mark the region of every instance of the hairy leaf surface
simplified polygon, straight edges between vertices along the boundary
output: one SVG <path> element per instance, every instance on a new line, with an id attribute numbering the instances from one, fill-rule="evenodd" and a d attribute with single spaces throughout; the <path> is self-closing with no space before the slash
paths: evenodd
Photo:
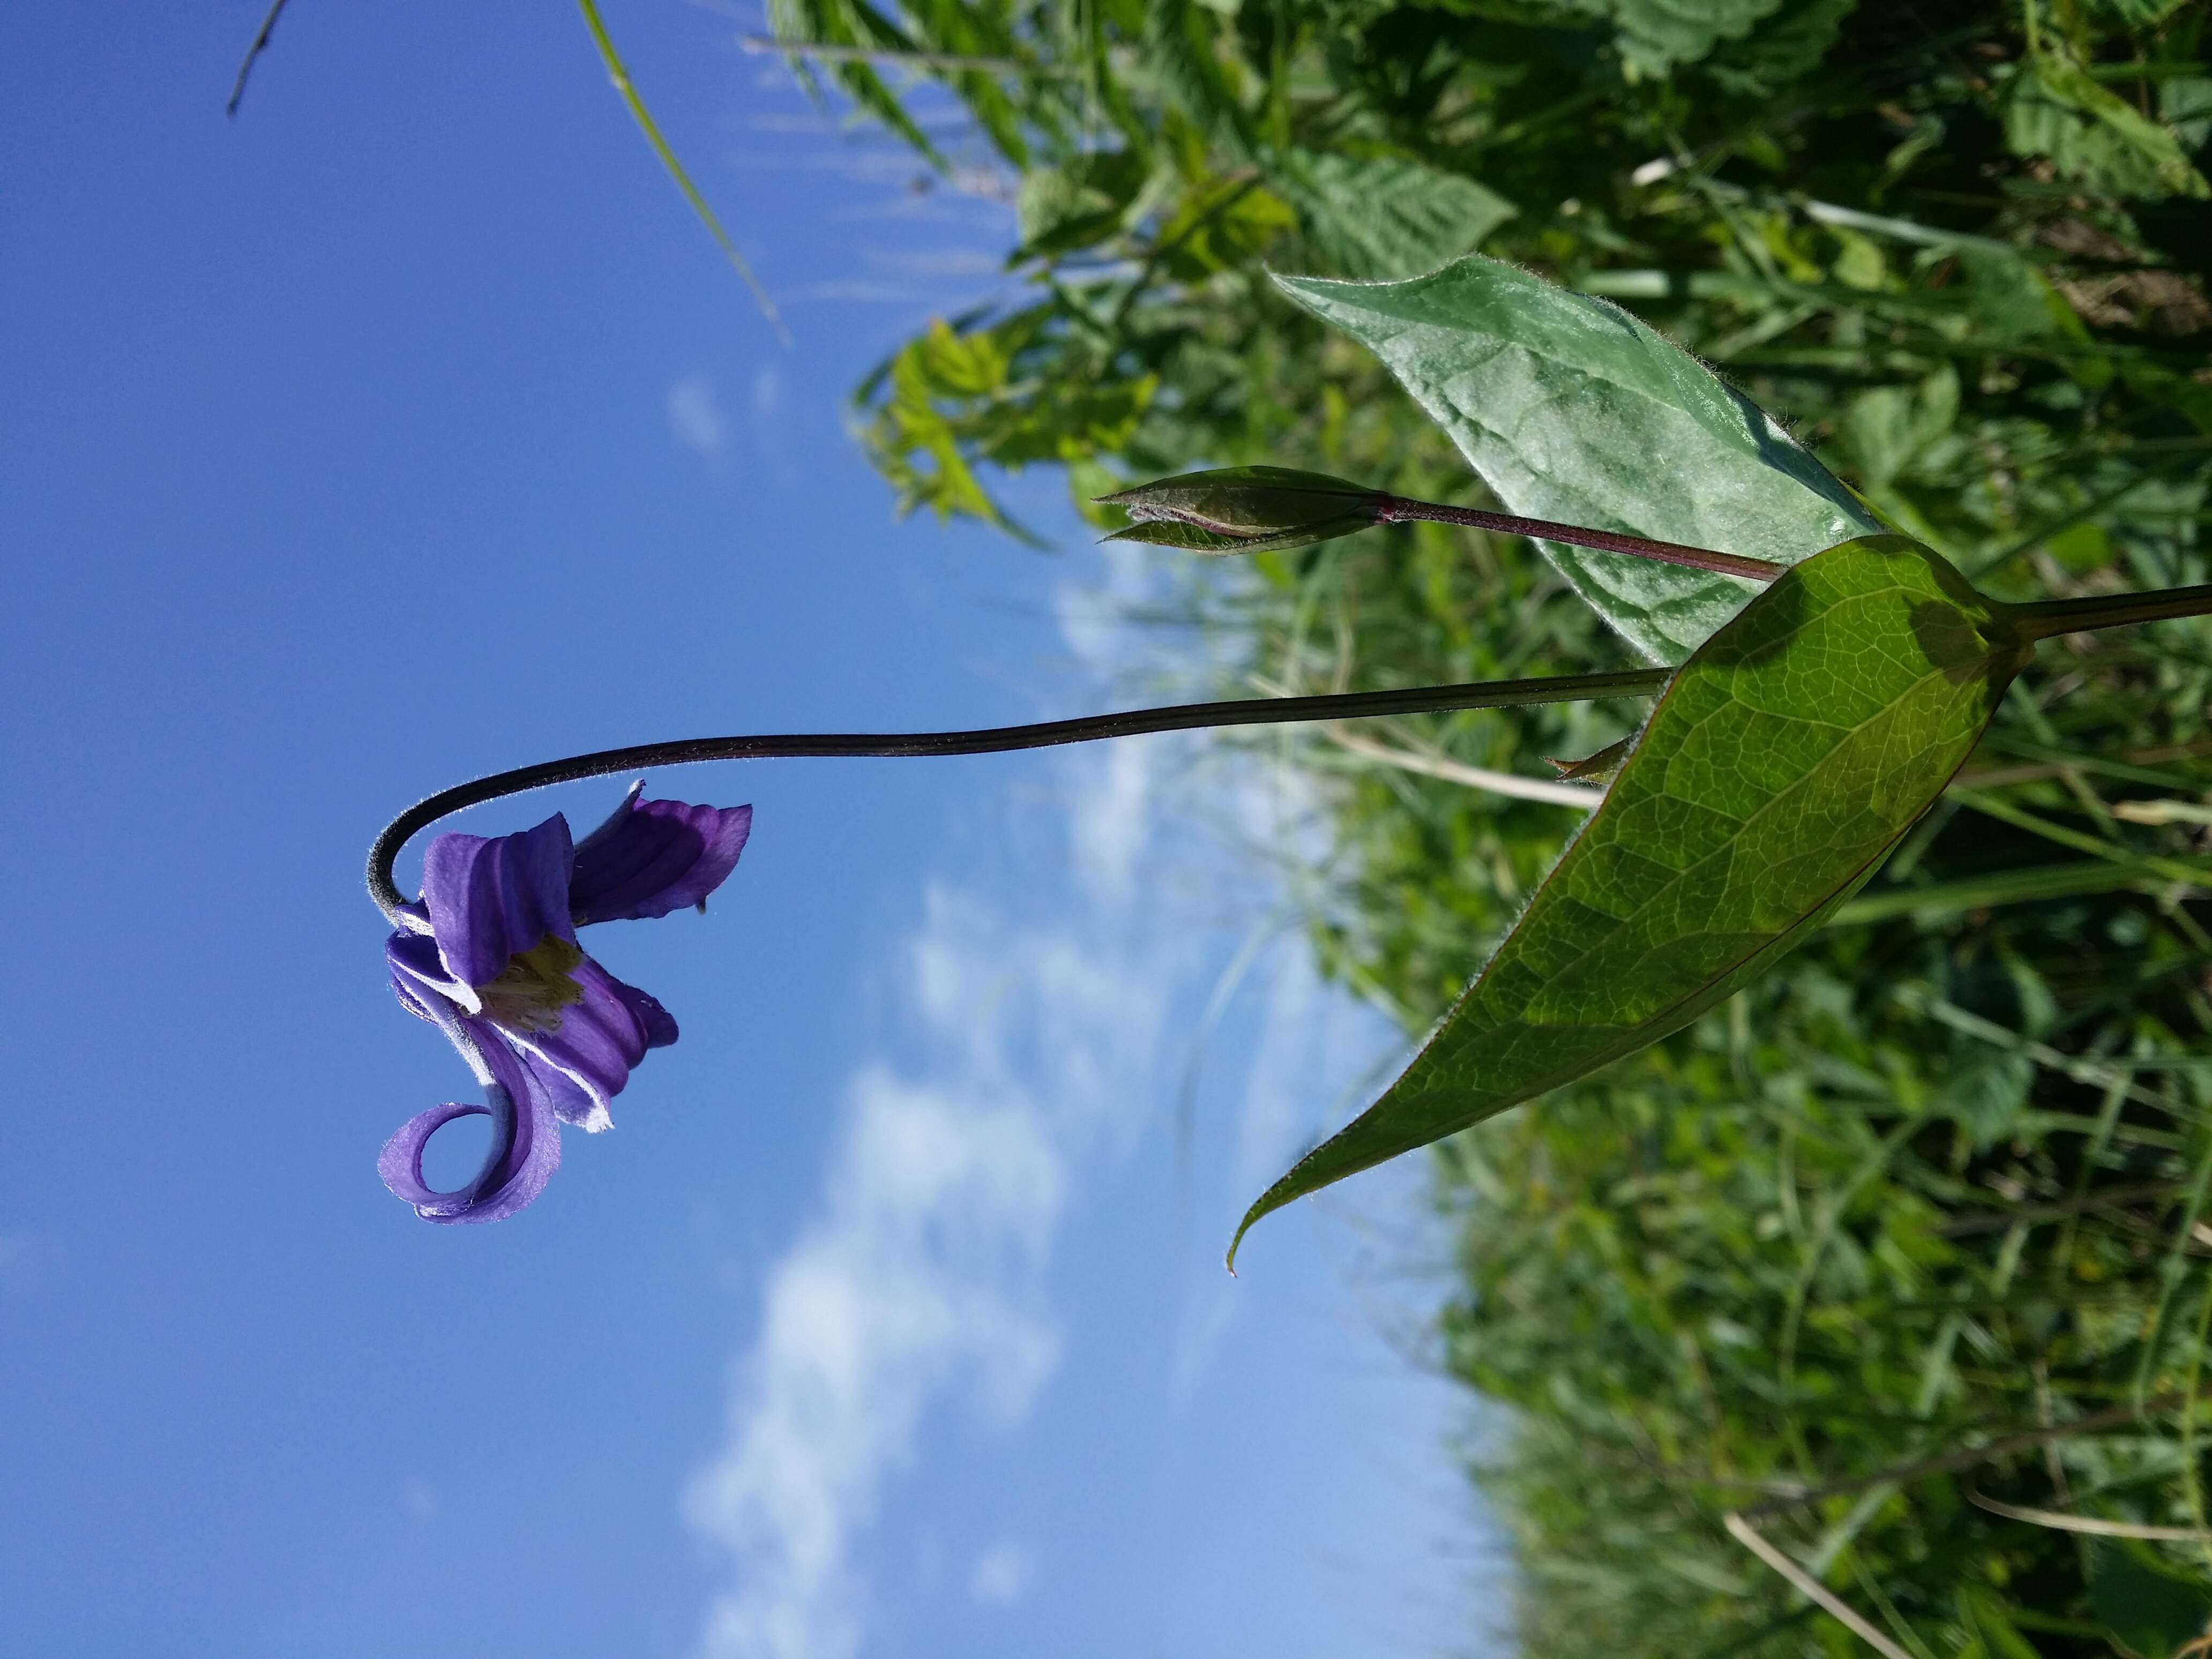
<path id="1" fill-rule="evenodd" d="M 1753 979 L 1852 896 L 1941 792 L 1978 740 L 2007 685 L 2032 653 L 2001 606 L 1979 596 L 1936 555 L 1905 538 L 1884 535 L 1849 542 L 1803 562 L 1770 586 L 1693 655 L 1670 683 L 1605 800 L 1542 884 L 1516 927 L 1407 1071 L 1375 1105 L 1297 1164 L 1249 1209 L 1237 1231 L 1299 1195 L 1454 1133 L 1674 1032 Z"/>
<path id="2" fill-rule="evenodd" d="M 1375 351 L 1454 442 L 1509 511 L 1788 563 L 1884 526 L 1771 418 L 1650 327 L 1609 303 L 1559 288 L 1515 267 L 1473 255 L 1430 275 L 1400 283 L 1368 283 L 1278 276 L 1291 297 Z M 1612 626 L 1656 662 L 1680 663 L 1744 605 L 1753 587 L 1742 580 L 1602 551 L 1541 544 L 1546 555 Z"/>

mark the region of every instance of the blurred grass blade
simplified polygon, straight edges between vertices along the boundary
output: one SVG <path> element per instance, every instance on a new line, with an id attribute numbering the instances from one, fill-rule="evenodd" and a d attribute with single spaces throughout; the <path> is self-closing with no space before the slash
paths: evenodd
<path id="1" fill-rule="evenodd" d="M 1918 887 L 1896 887 L 1853 899 L 1830 919 L 1838 927 L 1862 926 L 1909 914 L 1928 921 L 2006 906 L 2108 893 L 2127 889 L 2156 895 L 2173 885 L 2147 864 L 2086 860 L 2024 868 Z M 2206 862 L 2195 885 L 2212 885 L 2212 862 Z"/>
<path id="2" fill-rule="evenodd" d="M 1880 535 L 1847 543 L 1794 566 L 1697 651 L 1668 686 L 1604 801 L 1543 884 L 1513 930 L 1407 1071 L 1375 1105 L 1299 1162 L 1249 1208 L 1229 1250 L 1260 1217 L 1311 1191 L 1464 1128 L 1674 1032 L 1760 974 L 1850 899 L 1973 751 L 2012 678 L 2031 657 L 2006 608 L 1983 599 L 1940 557 L 1907 538 Z"/>
<path id="3" fill-rule="evenodd" d="M 785 345 L 791 340 L 774 303 L 662 135 L 638 92 L 606 29 L 594 0 L 578 0 L 578 4 L 610 78 L 664 166 L 747 287 Z"/>
<path id="4" fill-rule="evenodd" d="M 2117 1521 L 2035 1507 L 2015 1505 L 1987 1497 L 1969 1482 L 1965 1487 L 1965 1494 L 1974 1505 L 2002 1517 L 2057 1530 L 2095 1536 L 2174 1542 L 2212 1543 L 2212 1532 L 2195 1527 L 2173 1527 Z"/>
<path id="5" fill-rule="evenodd" d="M 1774 1545 L 1738 1513 L 1731 1512 L 1724 1516 L 1725 1529 L 1763 1563 L 1786 1580 L 1791 1586 L 1887 1659 L 1917 1659 L 1916 1656 L 1891 1641 L 1814 1577 Z"/>

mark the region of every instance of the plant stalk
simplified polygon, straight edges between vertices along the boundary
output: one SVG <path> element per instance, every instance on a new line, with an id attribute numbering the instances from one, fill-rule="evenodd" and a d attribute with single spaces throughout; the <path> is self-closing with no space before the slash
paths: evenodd
<path id="1" fill-rule="evenodd" d="M 503 772 L 434 793 L 400 815 L 377 836 L 368 855 L 366 879 L 371 898 L 398 926 L 406 901 L 393 882 L 395 860 L 409 838 L 443 817 L 495 799 L 551 785 L 661 766 L 721 760 L 814 757 L 893 757 L 972 755 L 1012 751 L 1168 731 L 1323 720 L 1650 696 L 1662 689 L 1674 671 L 1654 669 L 1292 697 L 1254 698 L 1181 705 L 1001 727 L 934 732 L 758 734 L 662 742 L 590 753 Z"/>
<path id="2" fill-rule="evenodd" d="M 1780 563 L 1681 544 L 1574 526 L 1382 495 L 1376 505 L 1376 523 L 1424 521 L 1442 523 L 1563 543 L 1646 558 L 1760 582 L 1771 582 L 1789 567 Z"/>
<path id="3" fill-rule="evenodd" d="M 2013 617 L 2027 640 L 2038 641 L 2077 631 L 2093 630 L 2212 613 L 2212 584 L 2149 592 L 2024 603 L 2011 607 Z"/>

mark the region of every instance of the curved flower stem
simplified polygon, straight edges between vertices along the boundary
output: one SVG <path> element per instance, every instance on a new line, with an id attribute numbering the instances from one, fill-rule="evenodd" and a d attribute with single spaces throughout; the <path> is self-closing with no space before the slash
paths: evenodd
<path id="1" fill-rule="evenodd" d="M 2212 614 L 2212 584 L 2165 590 L 2026 603 L 2013 606 L 2013 616 L 2027 640 L 2037 641 L 2074 632 L 2209 614 Z"/>
<path id="2" fill-rule="evenodd" d="M 368 854 L 367 883 L 371 898 L 396 925 L 409 926 L 399 912 L 406 902 L 392 877 L 398 853 L 414 835 L 445 816 L 495 799 L 547 786 L 647 768 L 719 760 L 815 757 L 887 757 L 975 755 L 1038 748 L 1167 731 L 1322 720 L 1650 696 L 1662 689 L 1673 671 L 1651 669 L 1365 692 L 1203 702 L 1001 727 L 934 732 L 758 734 L 672 741 L 599 751 L 502 772 L 434 793 L 400 815 L 378 836 Z"/>
<path id="3" fill-rule="evenodd" d="M 1762 582 L 1772 581 L 1789 567 L 1776 562 L 1690 546 L 1550 521 L 1414 501 L 1385 494 L 1379 496 L 1375 508 L 1378 523 L 1425 521 L 1449 524 L 1617 552 Z"/>

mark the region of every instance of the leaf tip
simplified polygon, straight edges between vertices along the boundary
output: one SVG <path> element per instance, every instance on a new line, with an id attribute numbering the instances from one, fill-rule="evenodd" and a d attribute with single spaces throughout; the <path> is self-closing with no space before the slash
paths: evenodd
<path id="1" fill-rule="evenodd" d="M 1224 1255 L 1224 1267 L 1231 1278 L 1238 1277 L 1235 1265 L 1238 1251 L 1246 1235 L 1257 1221 L 1283 1205 L 1297 1194 L 1283 1192 L 1289 1181 L 1288 1176 L 1279 1181 L 1250 1206 L 1240 1220 Z"/>

